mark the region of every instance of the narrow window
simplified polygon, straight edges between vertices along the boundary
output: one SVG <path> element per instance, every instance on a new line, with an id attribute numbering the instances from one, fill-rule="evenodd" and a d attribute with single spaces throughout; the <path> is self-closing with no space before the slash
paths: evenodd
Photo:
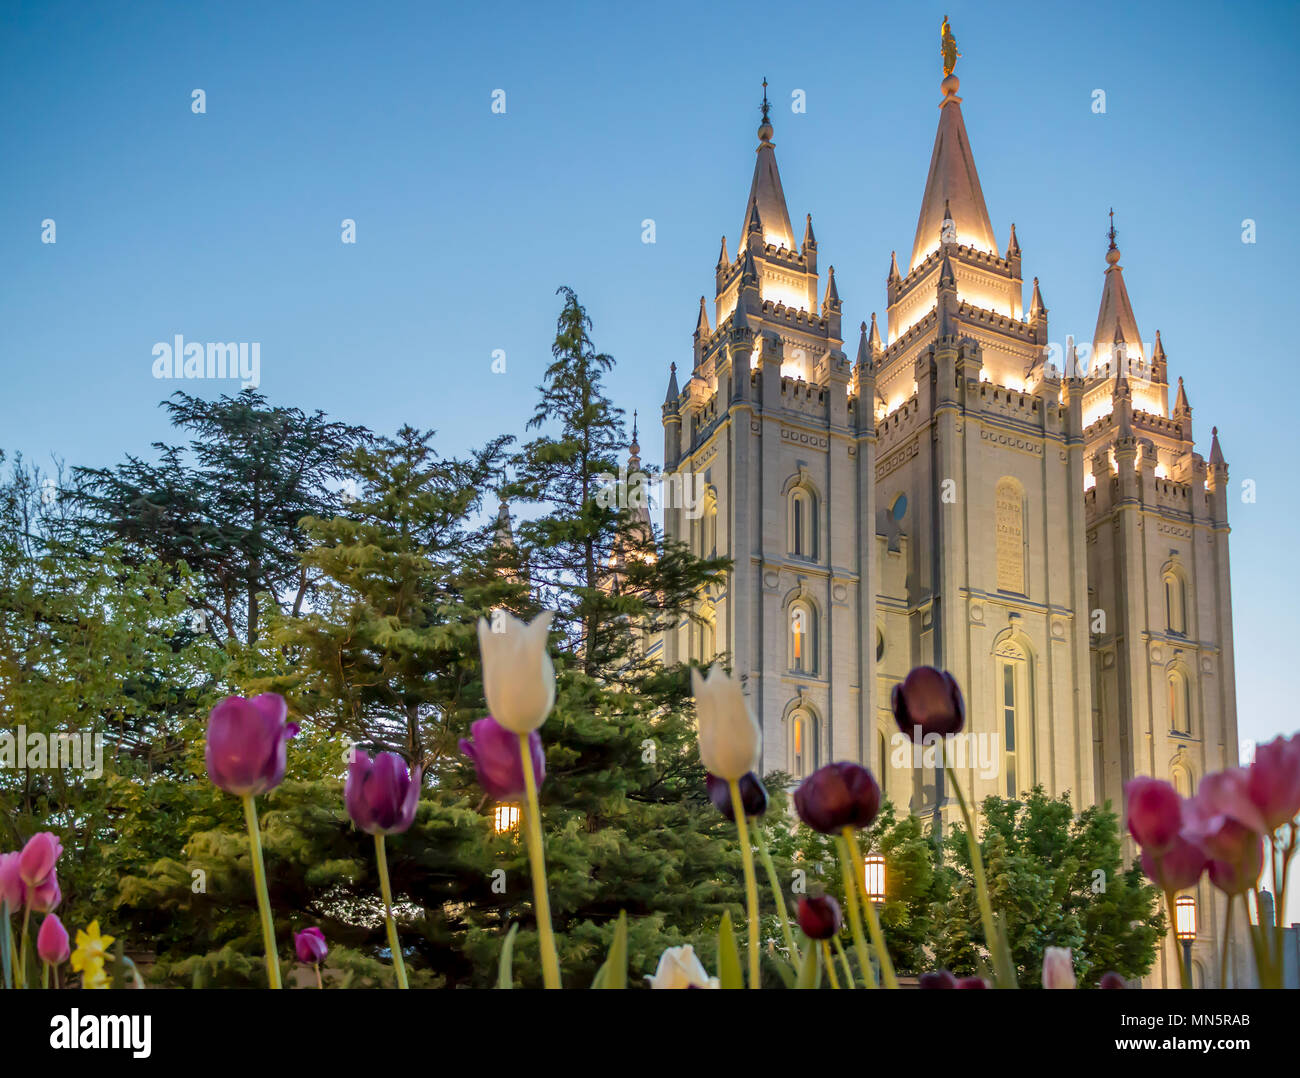
<path id="1" fill-rule="evenodd" d="M 1003 706 L 1004 760 L 1006 776 L 1006 796 L 1010 799 L 1017 797 L 1016 758 L 1016 715 L 1017 711 L 1015 673 L 1015 666 L 1005 662 L 1002 666 L 1003 682 Z"/>

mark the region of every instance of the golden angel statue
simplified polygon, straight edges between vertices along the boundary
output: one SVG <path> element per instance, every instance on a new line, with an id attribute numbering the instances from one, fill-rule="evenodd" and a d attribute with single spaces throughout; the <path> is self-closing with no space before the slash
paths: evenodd
<path id="1" fill-rule="evenodd" d="M 945 14 L 941 28 L 941 50 L 945 78 L 953 73 L 956 61 L 961 55 L 957 50 L 956 42 L 951 30 L 947 16 Z"/>

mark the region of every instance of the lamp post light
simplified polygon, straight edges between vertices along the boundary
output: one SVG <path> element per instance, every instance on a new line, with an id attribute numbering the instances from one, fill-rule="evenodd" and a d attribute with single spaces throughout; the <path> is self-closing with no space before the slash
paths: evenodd
<path id="1" fill-rule="evenodd" d="M 499 834 L 517 830 L 520 818 L 520 806 L 516 804 L 504 803 L 496 806 L 494 810 L 493 819 L 494 831 Z"/>
<path id="2" fill-rule="evenodd" d="M 869 901 L 878 906 L 884 903 L 886 896 L 886 869 L 884 857 L 878 854 L 866 857 L 865 862 L 865 876 L 864 885 L 865 893 Z"/>
<path id="3" fill-rule="evenodd" d="M 1177 898 L 1175 905 L 1175 934 L 1183 949 L 1183 957 L 1190 987 L 1192 984 L 1192 945 L 1197 933 L 1197 911 L 1195 897 L 1188 895 Z"/>

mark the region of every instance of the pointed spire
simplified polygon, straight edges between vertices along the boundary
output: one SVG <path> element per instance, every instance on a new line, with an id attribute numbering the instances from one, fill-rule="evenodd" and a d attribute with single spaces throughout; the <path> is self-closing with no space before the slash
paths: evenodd
<path id="1" fill-rule="evenodd" d="M 1152 363 L 1157 363 L 1166 359 L 1166 355 L 1162 343 L 1160 330 L 1156 329 L 1153 351 Z"/>
<path id="2" fill-rule="evenodd" d="M 891 265 L 887 279 L 889 281 L 896 281 L 901 278 L 896 257 L 896 251 L 891 251 Z"/>
<path id="3" fill-rule="evenodd" d="M 860 324 L 860 338 L 856 358 L 856 365 L 861 366 L 870 366 L 871 348 L 868 333 L 867 323 L 865 321 Z M 874 315 L 873 317 L 873 329 L 874 327 Z"/>
<path id="4" fill-rule="evenodd" d="M 878 329 L 876 313 L 872 312 L 871 319 L 869 341 L 869 345 L 873 356 L 879 356 L 883 350 L 883 347 L 880 334 Z"/>
<path id="5" fill-rule="evenodd" d="M 718 264 L 719 267 L 730 265 L 730 259 L 727 246 L 727 242 L 725 234 L 721 238 L 721 243 Z"/>
<path id="6" fill-rule="evenodd" d="M 510 511 L 508 501 L 503 497 L 499 505 L 494 533 L 495 542 L 498 546 L 513 548 L 514 544 Z"/>
<path id="7" fill-rule="evenodd" d="M 758 131 L 760 141 L 756 151 L 757 158 L 745 214 L 745 226 L 742 234 L 747 235 L 755 230 L 754 220 L 761 222 L 758 229 L 764 233 L 767 241 L 793 248 L 793 232 L 777 165 L 774 145 L 771 140 L 773 132 L 769 114 L 770 106 L 766 93 L 767 84 L 764 78 L 764 99 L 761 107 L 763 119 Z"/>
<path id="8" fill-rule="evenodd" d="M 816 240 L 813 229 L 810 213 L 806 215 L 806 225 L 803 243 L 803 249 L 816 248 Z"/>
<path id="9" fill-rule="evenodd" d="M 1109 244 L 1106 254 L 1107 268 L 1105 272 L 1102 296 L 1093 341 L 1093 355 L 1104 359 L 1108 348 L 1118 341 L 1128 342 L 1140 352 L 1142 340 L 1123 277 L 1122 267 L 1119 263 L 1120 252 L 1115 242 L 1116 236 L 1111 209 L 1111 223 L 1108 235 Z"/>
<path id="10" fill-rule="evenodd" d="M 742 283 L 748 279 L 752 279 L 756 282 L 758 278 L 758 271 L 750 249 L 746 246 L 742 266 L 741 279 Z"/>
<path id="11" fill-rule="evenodd" d="M 670 365 L 670 378 L 665 400 L 665 405 L 671 405 L 675 403 L 680 393 L 676 373 L 676 366 L 675 362 Z"/>
<path id="12" fill-rule="evenodd" d="M 1030 320 L 1035 321 L 1039 320 L 1047 314 L 1047 310 L 1043 301 L 1040 290 L 1038 277 L 1034 277 L 1030 311 Z"/>
<path id="13" fill-rule="evenodd" d="M 711 330 L 707 313 L 705 296 L 700 296 L 700 306 L 695 333 L 697 338 L 702 340 L 711 334 Z"/>
<path id="14" fill-rule="evenodd" d="M 827 286 L 825 296 L 823 303 L 823 314 L 828 310 L 838 310 L 842 307 L 836 284 L 834 267 L 830 265 L 829 269 Z"/>
<path id="15" fill-rule="evenodd" d="M 1173 414 L 1176 416 L 1191 414 L 1191 408 L 1185 391 L 1183 378 L 1180 376 L 1178 380 L 1178 389 Z"/>
<path id="16" fill-rule="evenodd" d="M 951 286 L 955 287 L 955 272 L 946 249 L 943 255 L 938 283 L 938 287 L 941 289 L 947 286 Z"/>
<path id="17" fill-rule="evenodd" d="M 1132 403 L 1131 392 L 1126 374 L 1122 369 L 1116 379 L 1112 392 L 1112 409 L 1118 418 L 1118 436 L 1123 439 L 1132 438 L 1133 434 L 1132 425 Z"/>
<path id="18" fill-rule="evenodd" d="M 1217 426 L 1212 429 L 1212 441 L 1210 457 L 1210 463 L 1212 466 L 1221 467 L 1225 465 L 1225 460 L 1219 443 Z"/>
<path id="19" fill-rule="evenodd" d="M 1009 259 L 1021 253 L 1021 249 L 1019 245 L 1016 231 L 1016 227 L 1013 222 L 1010 227 L 1010 235 L 1007 250 L 1007 258 Z"/>
<path id="20" fill-rule="evenodd" d="M 959 81 L 955 75 L 949 75 L 942 84 L 944 98 L 916 230 L 909 271 L 936 248 L 945 217 L 952 215 L 959 242 L 996 255 L 998 251 L 960 107 Z"/>

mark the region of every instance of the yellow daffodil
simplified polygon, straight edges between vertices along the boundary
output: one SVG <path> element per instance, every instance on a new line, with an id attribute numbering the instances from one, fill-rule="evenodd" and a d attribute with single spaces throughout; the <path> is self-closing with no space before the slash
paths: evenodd
<path id="1" fill-rule="evenodd" d="M 91 965 L 97 964 L 102 975 L 104 958 L 114 941 L 112 936 L 101 936 L 97 920 L 90 924 L 86 930 L 78 930 L 76 936 L 76 947 L 71 956 L 71 966 L 73 970 L 89 974 Z"/>
<path id="2" fill-rule="evenodd" d="M 106 989 L 110 987 L 110 978 L 104 967 L 104 960 L 102 956 L 95 956 L 86 960 L 82 980 L 82 989 Z"/>

